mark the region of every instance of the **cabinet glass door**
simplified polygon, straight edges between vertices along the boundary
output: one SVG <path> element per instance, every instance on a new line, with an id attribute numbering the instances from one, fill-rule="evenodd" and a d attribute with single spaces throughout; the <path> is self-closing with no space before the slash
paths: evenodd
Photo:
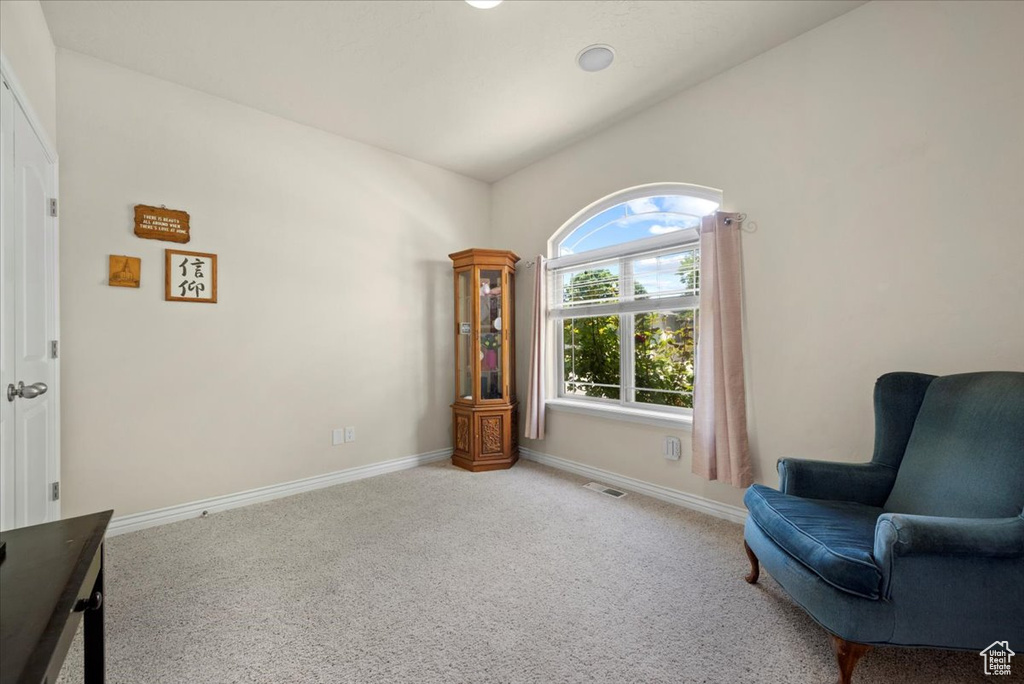
<path id="1" fill-rule="evenodd" d="M 508 400 L 514 399 L 517 395 L 516 386 L 515 357 L 515 335 L 509 332 L 506 337 L 509 346 L 508 355 L 508 383 L 510 390 Z M 505 294 L 508 311 L 508 320 L 515 321 L 515 281 L 514 274 L 509 273 L 506 277 L 506 285 L 507 291 Z"/>
<path id="2" fill-rule="evenodd" d="M 471 271 L 467 269 L 458 273 L 456 297 L 457 348 L 456 375 L 457 399 L 472 401 L 473 387 L 472 328 L 472 302 L 473 290 L 471 286 Z"/>
<path id="3" fill-rule="evenodd" d="M 503 400 L 503 364 L 502 331 L 503 321 L 502 271 L 482 269 L 479 272 L 480 323 L 479 335 L 480 397 L 485 400 Z"/>

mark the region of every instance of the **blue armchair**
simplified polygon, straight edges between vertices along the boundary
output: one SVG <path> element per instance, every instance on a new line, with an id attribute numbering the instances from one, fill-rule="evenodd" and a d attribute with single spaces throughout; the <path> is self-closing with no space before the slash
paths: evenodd
<path id="1" fill-rule="evenodd" d="M 749 511 L 743 539 L 752 569 L 746 581 L 756 583 L 760 565 L 831 635 L 842 684 L 849 684 L 856 661 L 874 645 L 980 650 L 997 640 L 1024 647 L 1024 373 L 988 372 L 938 377 L 913 373 L 890 373 L 879 378 L 874 390 L 875 446 L 870 464 L 850 464 L 788 459 L 779 460 L 780 490 L 754 484 L 743 498 Z"/>

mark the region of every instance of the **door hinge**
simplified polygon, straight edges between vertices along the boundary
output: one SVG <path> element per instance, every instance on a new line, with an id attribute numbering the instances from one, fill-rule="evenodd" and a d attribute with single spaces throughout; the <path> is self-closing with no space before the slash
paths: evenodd
<path id="1" fill-rule="evenodd" d="M 51 198 L 49 201 L 49 211 L 51 217 L 58 217 L 58 204 L 56 198 Z"/>
<path id="2" fill-rule="evenodd" d="M 59 342 L 56 340 L 51 340 L 51 358 L 55 359 L 59 358 Z"/>
<path id="3" fill-rule="evenodd" d="M 58 501 L 60 498 L 60 485 L 59 481 L 51 483 L 51 501 Z"/>

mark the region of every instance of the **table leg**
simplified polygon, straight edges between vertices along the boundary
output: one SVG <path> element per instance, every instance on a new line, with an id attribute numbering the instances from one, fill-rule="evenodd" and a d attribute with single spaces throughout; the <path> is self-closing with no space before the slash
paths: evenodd
<path id="1" fill-rule="evenodd" d="M 100 550 L 100 568 L 93 587 L 92 596 L 100 595 L 102 597 L 98 606 L 85 611 L 84 618 L 84 684 L 105 684 L 105 646 L 104 623 L 105 597 L 103 592 L 104 572 L 104 549 L 102 544 Z"/>

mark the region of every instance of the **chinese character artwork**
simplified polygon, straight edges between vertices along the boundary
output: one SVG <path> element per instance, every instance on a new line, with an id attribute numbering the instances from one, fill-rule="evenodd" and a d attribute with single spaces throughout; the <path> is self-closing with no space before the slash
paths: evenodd
<path id="1" fill-rule="evenodd" d="M 181 301 L 217 303 L 217 255 L 204 253 L 189 252 L 167 249 L 166 255 L 165 301 Z"/>

